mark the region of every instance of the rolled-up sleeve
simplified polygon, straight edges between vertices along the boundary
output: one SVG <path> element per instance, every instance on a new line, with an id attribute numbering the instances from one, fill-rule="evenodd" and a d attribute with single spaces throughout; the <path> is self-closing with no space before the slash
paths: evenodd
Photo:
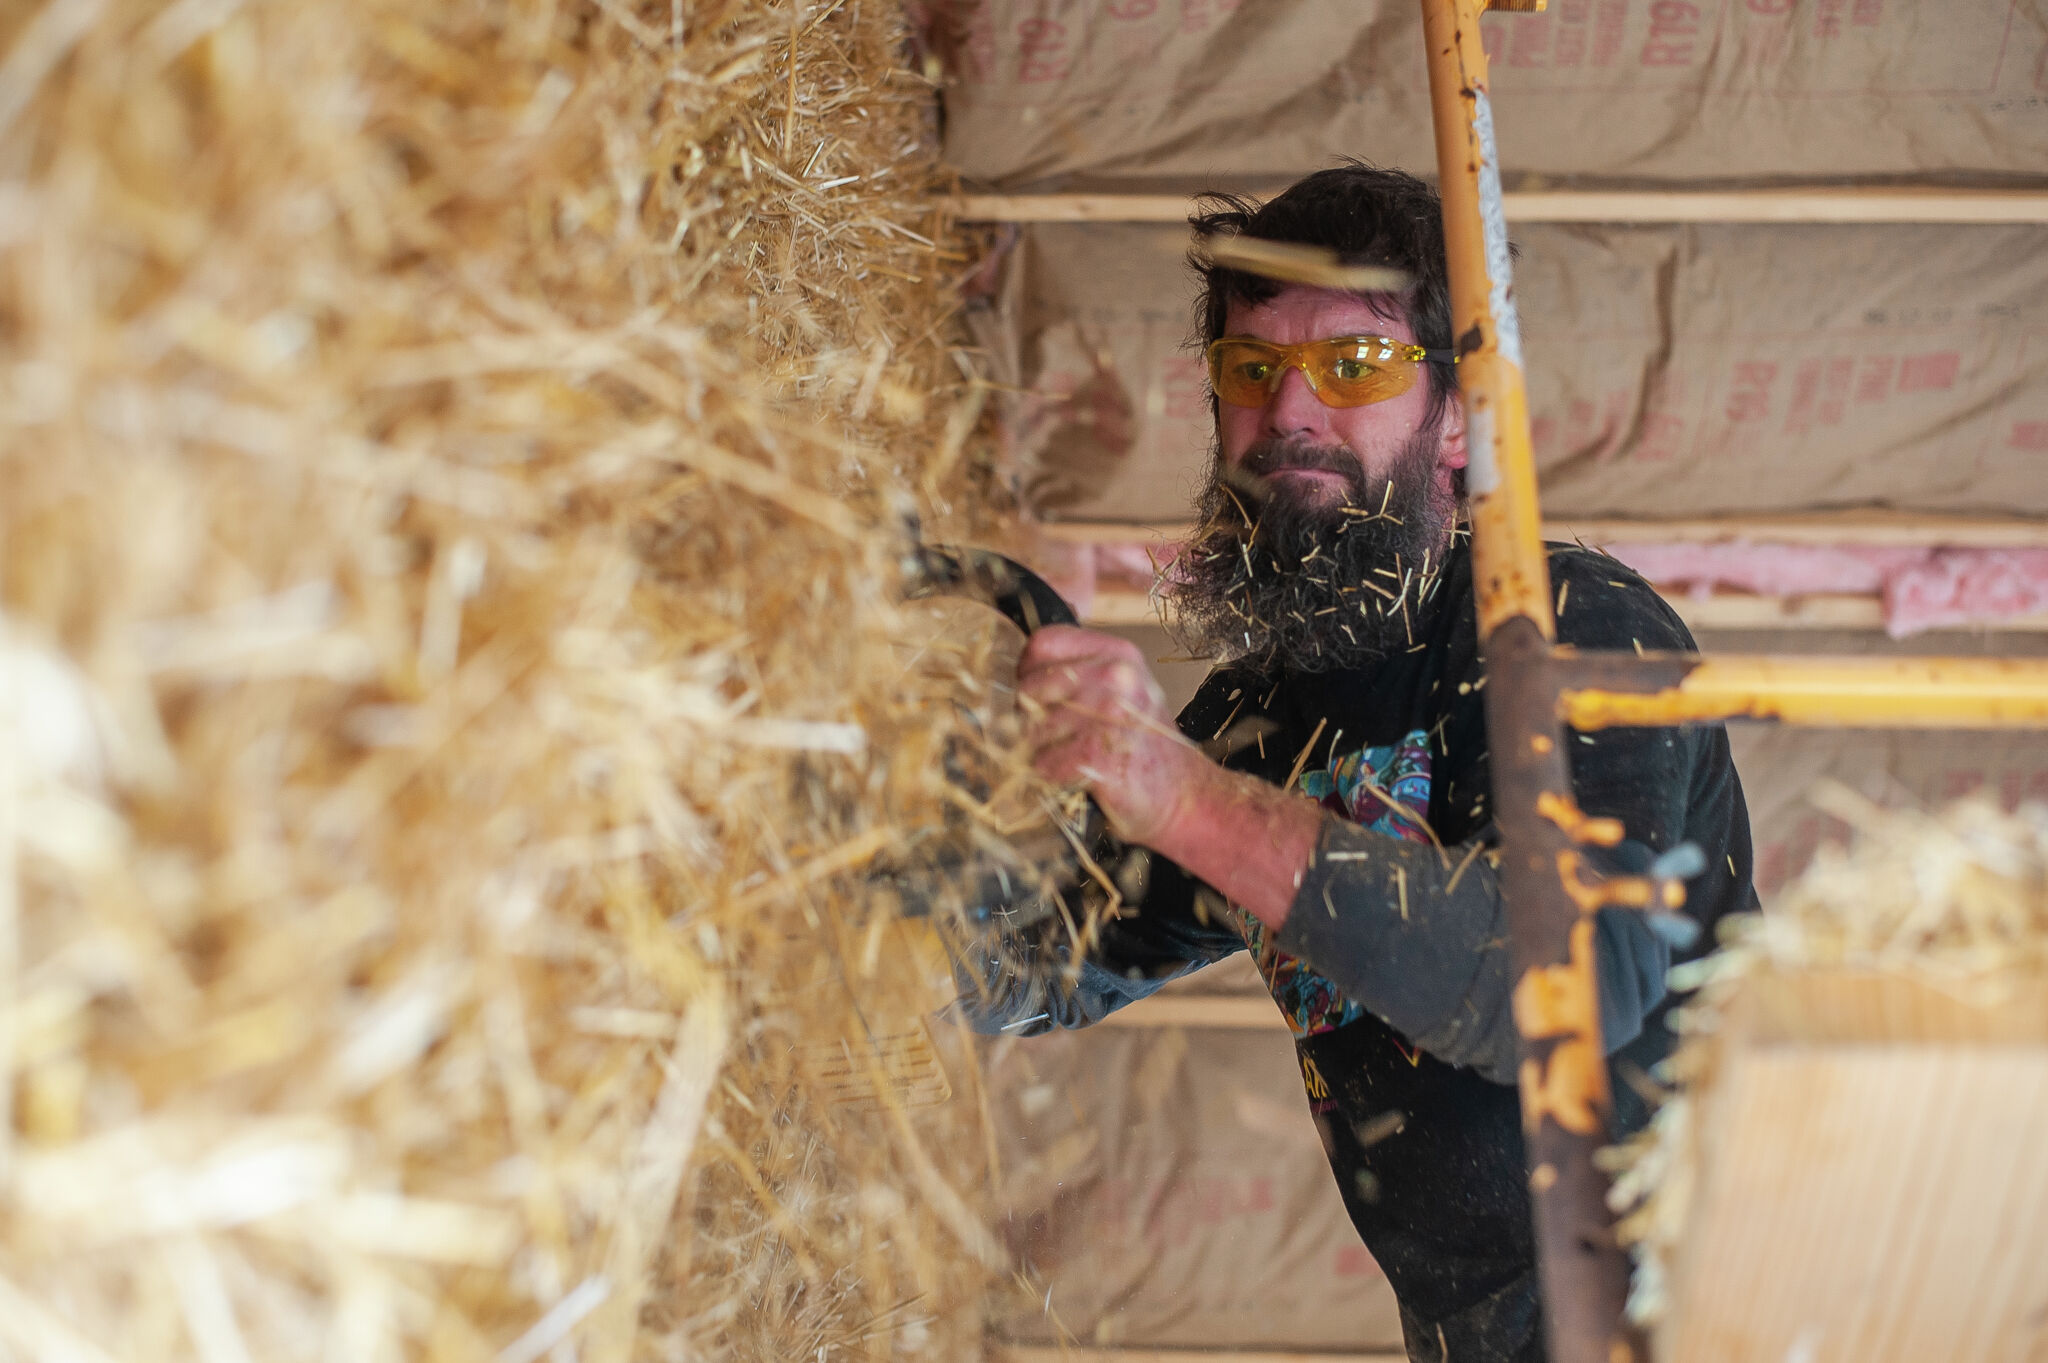
<path id="1" fill-rule="evenodd" d="M 1143 898 L 1103 924 L 1095 942 L 1077 963 L 1063 934 L 1042 940 L 992 939 L 954 952 L 953 967 L 960 994 L 954 1007 L 972 1029 L 987 1034 L 1034 1035 L 1056 1029 L 1085 1027 L 1185 976 L 1244 948 L 1243 940 L 1219 913 L 1205 913 L 1204 902 L 1215 896 L 1169 861 L 1154 857 Z"/>
<path id="2" fill-rule="evenodd" d="M 1320 973 L 1352 999 L 1439 1060 L 1473 1069 L 1494 1082 L 1513 1084 L 1518 1061 L 1507 926 L 1498 870 L 1483 843 L 1444 850 L 1367 830 L 1332 816 L 1274 944 Z M 1596 959 L 1603 1037 L 1610 1052 L 1634 1039 L 1663 993 L 1670 949 L 1637 912 L 1609 909 L 1597 914 Z"/>

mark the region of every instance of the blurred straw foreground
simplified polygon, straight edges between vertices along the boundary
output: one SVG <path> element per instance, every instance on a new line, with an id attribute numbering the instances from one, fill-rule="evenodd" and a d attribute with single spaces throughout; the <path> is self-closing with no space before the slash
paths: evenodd
<path id="1" fill-rule="evenodd" d="M 859 1042 L 876 1016 L 925 1013 L 943 998 L 860 886 L 866 862 L 932 813 L 949 716 L 981 703 L 962 658 L 896 646 L 906 516 L 957 523 L 976 469 L 976 391 L 948 354 L 950 284 L 969 263 L 934 212 L 930 87 L 907 63 L 902 16 L 883 0 L 485 0 L 429 7 L 382 0 L 45 0 L 0 11 L 0 1027 L 0 1357 L 39 1360 L 824 1359 L 970 1355 L 997 1255 L 972 1200 L 985 1175 L 972 1051 L 934 1024 L 954 1100 L 915 1111 Z"/>

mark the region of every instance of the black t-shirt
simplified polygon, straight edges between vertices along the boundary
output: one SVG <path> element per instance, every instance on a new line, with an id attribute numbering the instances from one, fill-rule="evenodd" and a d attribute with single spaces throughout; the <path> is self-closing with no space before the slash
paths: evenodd
<path id="1" fill-rule="evenodd" d="M 1218 668 L 1179 717 L 1182 730 L 1199 743 L 1256 735 L 1223 758 L 1227 765 L 1300 790 L 1335 813 L 1282 931 L 1274 937 L 1171 866 L 1160 863 L 1141 902 L 1107 927 L 1072 987 L 1057 994 L 991 991 L 970 1007 L 978 1026 L 1021 1033 L 1087 1024 L 1190 970 L 1248 947 L 1295 1034 L 1304 1083 L 1349 1214 L 1398 1296 L 1411 1358 L 1541 1359 L 1532 1229 L 1514 1066 L 1504 921 L 1494 867 L 1483 684 L 1467 548 L 1460 542 L 1413 627 L 1413 646 L 1362 669 L 1321 674 Z M 1619 818 L 1627 833 L 1615 869 L 1636 870 L 1690 842 L 1706 866 L 1688 882 L 1687 913 L 1705 932 L 1725 913 L 1754 907 L 1748 818 L 1721 727 L 1610 730 L 1567 736 L 1576 801 L 1590 815 Z M 1589 650 L 1690 650 L 1694 644 L 1680 620 L 1646 583 L 1617 561 L 1581 547 L 1551 547 L 1560 641 Z M 1645 1068 L 1669 1050 L 1662 976 L 1672 957 L 1669 937 L 1641 915 L 1610 909 L 1597 922 L 1602 1021 L 1617 1069 Z M 1624 1073 L 1616 1075 L 1617 1122 L 1627 1130 L 1647 1115 Z"/>

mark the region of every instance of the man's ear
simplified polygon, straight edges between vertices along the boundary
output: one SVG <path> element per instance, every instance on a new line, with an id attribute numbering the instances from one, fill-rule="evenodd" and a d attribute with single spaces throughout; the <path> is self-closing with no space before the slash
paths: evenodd
<path id="1" fill-rule="evenodd" d="M 1468 463 L 1467 429 L 1461 394 L 1454 392 L 1449 397 L 1441 422 L 1441 441 L 1438 462 L 1447 469 L 1464 470 Z"/>

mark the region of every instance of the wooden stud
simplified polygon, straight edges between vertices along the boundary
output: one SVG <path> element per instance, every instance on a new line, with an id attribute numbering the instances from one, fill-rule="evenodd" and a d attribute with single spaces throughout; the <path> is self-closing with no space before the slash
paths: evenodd
<path id="1" fill-rule="evenodd" d="M 1824 629 L 1868 631 L 1884 628 L 1883 600 L 1875 595 L 1825 594 L 1786 596 L 1723 592 L 1699 598 L 1677 590 L 1660 593 L 1693 631 Z M 1094 626 L 1142 626 L 1162 623 L 1151 596 L 1136 591 L 1098 591 L 1082 620 Z M 2035 614 L 1954 626 L 1938 632 L 2048 633 L 2048 614 Z"/>
<path id="2" fill-rule="evenodd" d="M 1579 540 L 1594 546 L 1617 543 L 1710 543 L 1736 541 L 1782 544 L 1876 547 L 2048 548 L 2048 518 L 1986 517 L 1870 511 L 1659 520 L 1608 518 L 1553 518 L 1543 523 L 1544 538 L 1564 542 Z M 1032 531 L 1045 539 L 1078 544 L 1174 542 L 1186 538 L 1194 527 L 1186 522 L 1123 522 L 1069 521 L 1038 524 Z"/>
<path id="3" fill-rule="evenodd" d="M 1274 1000 L 1265 995 L 1211 995 L 1184 993 L 1168 990 L 1111 1013 L 1101 1024 L 1143 1028 L 1190 1027 L 1242 1030 L 1267 1030 L 1290 1031 Z"/>
<path id="4" fill-rule="evenodd" d="M 1354 1352 L 1191 1350 L 1136 1348 L 1073 1348 L 1004 1344 L 992 1341 L 987 1363 L 1406 1363 L 1407 1354 L 1396 1351 L 1374 1351 Z"/>
<path id="5" fill-rule="evenodd" d="M 1891 223 L 2048 224 L 2048 193 L 2033 191 L 1817 188 L 1790 190 L 1694 191 L 1533 191 L 1504 193 L 1503 202 L 1507 220 L 1518 222 L 1585 223 Z M 1022 195 L 966 194 L 950 201 L 956 216 L 969 221 L 1080 223 L 1089 222 L 1172 223 L 1186 220 L 1193 204 L 1186 195 L 1096 193 Z"/>

